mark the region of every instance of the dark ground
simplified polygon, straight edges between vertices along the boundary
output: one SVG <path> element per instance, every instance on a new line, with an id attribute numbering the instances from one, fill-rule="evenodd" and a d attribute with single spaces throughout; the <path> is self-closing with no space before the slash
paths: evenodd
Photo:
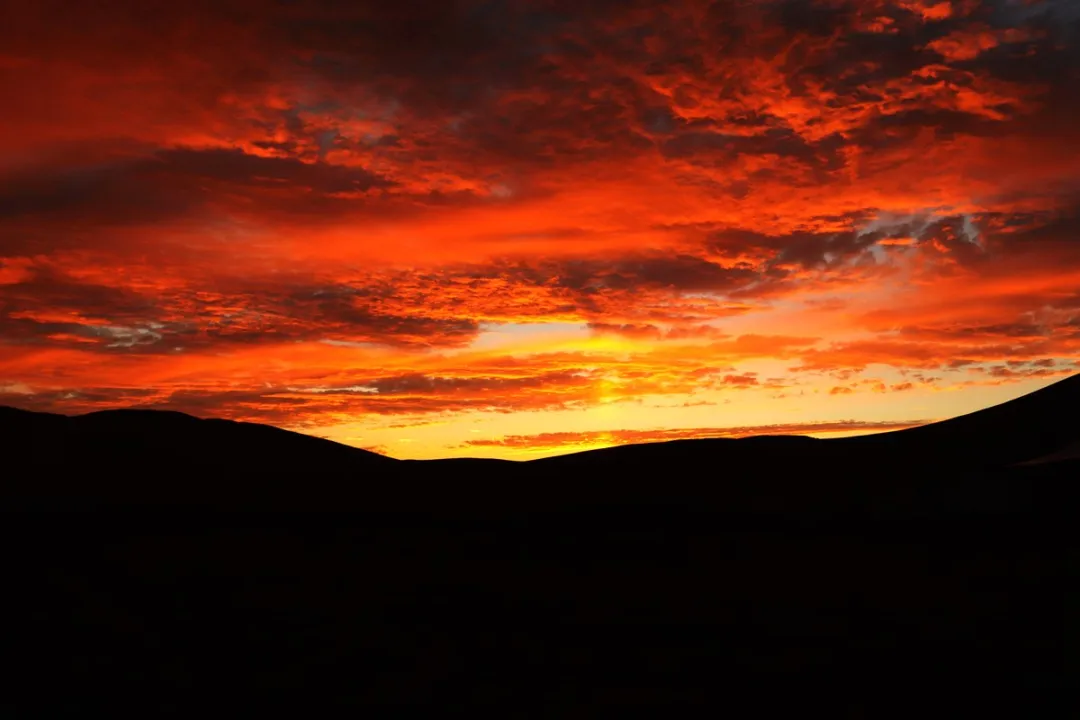
<path id="1" fill-rule="evenodd" d="M 845 717 L 1022 713 L 1034 717 L 1074 716 L 1065 701 L 1080 682 L 1076 460 L 1016 468 L 1013 462 L 1049 454 L 1079 438 L 1075 379 L 1001 408 L 914 431 L 840 442 L 782 438 L 638 446 L 535 463 L 404 463 L 264 428 L 148 413 L 63 418 L 4 411 L 7 467 L 2 498 L 6 512 L 3 532 L 5 695 L 10 717 L 52 717 L 112 707 L 152 717 L 276 711 L 420 706 L 446 713 L 474 714 L 477 705 L 510 717 L 594 717 L 605 711 L 712 704 L 738 716 L 775 716 L 780 709 Z"/>
<path id="2" fill-rule="evenodd" d="M 1067 525 L 1016 517 L 894 518 L 890 520 L 784 517 L 633 513 L 628 511 L 457 518 L 357 515 L 330 520 L 298 516 L 97 518 L 6 527 L 18 544 L 8 546 L 5 568 L 9 701 L 23 718 L 38 710 L 137 707 L 150 716 L 193 713 L 215 697 L 243 707 L 291 701 L 306 707 L 424 706 L 448 711 L 467 703 L 497 704 L 518 716 L 585 717 L 602 708 L 655 704 L 683 706 L 760 692 L 759 703 L 802 703 L 804 693 L 832 692 L 831 707 L 846 716 L 873 717 L 909 703 L 950 702 L 966 712 L 981 712 L 1020 699 L 1026 711 L 1077 686 L 1077 546 Z M 41 688 L 25 697 L 14 691 Z"/>

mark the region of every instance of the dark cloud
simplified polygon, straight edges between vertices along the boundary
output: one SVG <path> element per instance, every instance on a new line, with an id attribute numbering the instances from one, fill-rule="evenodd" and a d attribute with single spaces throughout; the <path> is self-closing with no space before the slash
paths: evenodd
<path id="1" fill-rule="evenodd" d="M 999 95 L 991 111 L 1011 117 L 1020 100 L 984 83 L 987 77 L 1027 85 L 1039 95 L 1038 79 L 1064 88 L 1080 66 L 1073 46 L 1062 41 L 1076 21 L 1069 12 L 1055 7 L 1023 12 L 992 7 L 927 22 L 909 4 L 789 1 L 764 3 L 714 2 L 703 13 L 697 2 L 570 5 L 565 3 L 411 2 L 361 6 L 342 2 L 262 3 L 232 0 L 177 8 L 156 2 L 153 22 L 128 2 L 108 2 L 98 9 L 56 12 L 26 9 L 21 26 L 36 33 L 40 47 L 103 64 L 143 53 L 159 64 L 181 65 L 186 73 L 210 64 L 206 77 L 223 77 L 207 97 L 231 93 L 258 108 L 237 107 L 238 118 L 254 134 L 249 145 L 294 155 L 266 159 L 233 150 L 160 149 L 152 162 L 123 163 L 16 179 L 0 191 L 0 216 L 64 211 L 142 221 L 190 212 L 203 204 L 202 184 L 243 194 L 287 187 L 309 191 L 304 199 L 275 195 L 272 203 L 283 212 L 340 213 L 344 207 L 327 196 L 389 185 L 393 178 L 323 161 L 330 149 L 350 149 L 386 164 L 469 164 L 479 173 L 647 154 L 658 139 L 661 156 L 715 171 L 741 157 L 775 156 L 804 168 L 806 183 L 819 183 L 851 162 L 846 150 L 902 148 L 928 129 L 949 137 L 1004 133 L 1005 126 L 956 93 Z M 1004 43 L 960 68 L 948 68 L 927 44 L 975 23 L 1017 31 L 1028 43 Z M 210 50 L 185 31 L 192 26 L 235 38 L 232 47 Z M 308 98 L 278 99 L 268 107 L 260 93 L 280 92 L 282 83 L 303 87 Z M 370 139 L 348 125 L 386 114 L 386 127 Z M 868 32 L 863 26 L 884 17 L 896 32 Z M 758 168 L 749 176 L 766 180 L 777 168 Z M 737 197 L 748 192 L 737 177 L 729 184 Z M 1056 93 L 1053 104 L 1068 103 L 1072 93 Z M 670 89 L 660 93 L 653 78 Z"/>
<path id="2" fill-rule="evenodd" d="M 1080 200 L 1072 200 L 1057 212 L 1015 213 L 1010 214 L 990 213 L 982 215 L 977 222 L 988 228 L 987 242 L 994 255 L 1002 259 L 1035 258 L 1052 258 L 1054 262 L 1061 264 L 1080 260 L 1080 245 L 1075 241 L 1080 235 Z"/>
<path id="3" fill-rule="evenodd" d="M 653 325 L 618 324 L 591 322 L 588 325 L 589 329 L 598 334 L 615 335 L 634 338 L 660 339 L 664 334 L 663 330 Z"/>
<path id="4" fill-rule="evenodd" d="M 305 66 L 326 79 L 342 84 L 373 83 L 409 103 L 411 108 L 440 113 L 475 107 L 497 90 L 522 85 L 522 75 L 532 71 L 545 54 L 552 52 L 556 34 L 569 18 L 552 9 L 528 3 L 410 0 L 390 5 L 363 5 L 341 2 L 312 2 L 271 14 L 270 33 L 308 59 Z"/>
<path id="5" fill-rule="evenodd" d="M 740 374 L 732 374 L 724 375 L 721 380 L 724 385 L 736 387 L 747 387 L 756 386 L 760 384 L 757 373 L 744 373 Z"/>
<path id="6" fill-rule="evenodd" d="M 76 312 L 83 317 L 94 319 L 132 318 L 153 319 L 145 316 L 155 310 L 152 301 L 138 292 L 120 284 L 107 285 L 91 282 L 81 282 L 47 263 L 36 262 L 26 264 L 24 277 L 19 282 L 0 285 L 0 310 L 7 312 L 35 309 L 62 312 Z"/>
<path id="7" fill-rule="evenodd" d="M 326 205 L 319 200 L 336 194 L 361 192 L 392 185 L 389 181 L 363 169 L 307 162 L 291 158 L 264 157 L 249 154 L 237 149 L 201 149 L 176 148 L 158 151 L 150 158 L 118 161 L 102 165 L 73 169 L 41 170 L 0 180 L 0 220 L 28 215 L 41 215 L 111 223 L 140 223 L 187 214 L 230 194 L 248 194 L 261 191 L 288 192 L 281 200 L 285 205 L 300 209 L 305 201 L 296 197 L 295 192 L 316 193 L 312 202 L 317 206 Z"/>
<path id="8" fill-rule="evenodd" d="M 321 163 L 308 163 L 292 158 L 266 157 L 248 154 L 240 150 L 218 149 L 209 150 L 173 149 L 160 152 L 152 163 L 143 167 L 158 169 L 163 173 L 205 180 L 211 180 L 244 186 L 275 187 L 282 183 L 292 187 L 328 194 L 356 192 L 391 185 L 389 181 L 361 168 L 352 168 Z"/>
<path id="9" fill-rule="evenodd" d="M 1037 339 L 1047 337 L 1052 333 L 1052 328 L 1028 321 L 1024 322 L 994 324 L 927 328 L 905 327 L 898 330 L 899 334 L 906 337 L 955 341 L 1016 338 L 1017 339 Z"/>
<path id="10" fill-rule="evenodd" d="M 47 266 L 34 266 L 23 281 L 0 285 L 0 335 L 6 343 L 70 345 L 86 350 L 159 353 L 196 350 L 218 346 L 325 340 L 403 346 L 451 346 L 466 343 L 480 330 L 477 322 L 465 317 L 434 318 L 399 306 L 398 312 L 375 311 L 361 293 L 349 288 L 281 288 L 241 282 L 230 292 L 215 288 L 212 292 L 193 287 L 136 290 L 81 281 Z"/>
<path id="11" fill-rule="evenodd" d="M 463 392 L 485 393 L 530 388 L 575 385 L 588 386 L 594 381 L 589 373 L 580 371 L 567 371 L 520 377 L 439 377 L 415 373 L 374 379 L 365 385 L 365 389 L 370 388 L 373 394 L 384 395 L 438 394 L 451 394 Z"/>
<path id="12" fill-rule="evenodd" d="M 769 235 L 755 231 L 734 229 L 722 231 L 713 235 L 710 241 L 710 248 L 721 254 L 734 255 L 756 251 L 770 258 L 769 268 L 775 271 L 787 266 L 796 266 L 808 269 L 839 265 L 890 235 L 879 231 L 850 230 L 839 232 L 798 232 L 780 235 Z M 891 236 L 902 236 L 905 228 L 898 228 L 892 231 Z M 783 272 L 774 273 L 773 277 L 784 277 Z"/>
<path id="13" fill-rule="evenodd" d="M 236 390 L 222 387 L 202 389 L 161 390 L 97 387 L 42 391 L 36 388 L 0 385 L 0 403 L 41 411 L 87 412 L 116 407 L 136 407 L 144 409 L 174 410 L 205 417 L 228 415 L 248 420 L 315 427 L 326 422 L 327 414 L 337 412 L 386 415 L 407 415 L 421 413 L 455 413 L 480 410 L 507 412 L 522 409 L 540 410 L 580 406 L 595 395 L 595 380 L 586 370 L 541 372 L 511 377 L 486 376 L 476 377 L 433 376 L 414 373 L 376 377 L 358 377 L 353 384 L 322 385 L 309 382 L 295 386 L 280 385 Z"/>
<path id="14" fill-rule="evenodd" d="M 0 180 L 0 220 L 36 216 L 52 220 L 60 219 L 101 222 L 111 224 L 143 223 L 181 215 L 195 210 L 201 193 L 195 188 L 174 185 L 162 186 L 159 178 L 148 172 L 153 166 L 144 162 L 121 162 L 85 167 L 46 168 L 12 175 Z"/>
<path id="15" fill-rule="evenodd" d="M 726 267 L 692 255 L 677 255 L 673 257 L 644 257 L 637 261 L 631 260 L 614 263 L 609 267 L 593 274 L 602 277 L 605 286 L 617 289 L 625 288 L 656 287 L 681 291 L 724 291 L 752 281 L 756 276 L 748 269 Z"/>
<path id="16" fill-rule="evenodd" d="M 915 247 L 932 247 L 937 253 L 946 254 L 957 263 L 971 265 L 987 257 L 983 233 L 977 220 L 963 215 L 936 216 L 932 214 L 893 220 L 886 215 L 875 217 L 871 210 L 846 216 L 818 219 L 854 225 L 854 229 L 831 232 L 797 232 L 774 235 L 743 229 L 728 229 L 713 233 L 708 243 L 710 250 L 722 255 L 735 256 L 749 252 L 756 252 L 770 259 L 766 275 L 781 279 L 785 277 L 782 268 L 792 266 L 807 269 L 827 269 L 841 266 L 875 246 L 893 240 L 910 240 Z"/>
<path id="17" fill-rule="evenodd" d="M 480 323 L 532 316 L 541 319 L 572 314 L 587 322 L 594 316 L 612 317 L 641 315 L 644 322 L 608 323 L 596 320 L 593 328 L 600 332 L 652 333 L 653 321 L 679 324 L 664 333 L 681 337 L 715 333 L 715 328 L 699 329 L 694 324 L 711 318 L 660 305 L 651 309 L 650 302 L 694 292 L 724 293 L 754 281 L 756 275 L 746 268 L 728 268 L 691 255 L 664 256 L 640 253 L 606 258 L 564 259 L 539 262 L 505 261 L 485 265 L 445 267 L 433 272 L 382 271 L 363 273 L 348 283 L 313 283 L 310 278 L 284 275 L 243 277 L 219 273 L 200 282 L 171 283 L 159 288 L 150 283 L 140 288 L 81 279 L 46 263 L 27 264 L 19 281 L 0 285 L 0 327 L 7 342 L 70 345 L 89 350 L 157 353 L 196 350 L 217 345 L 246 345 L 318 340 L 358 344 L 368 343 L 408 347 L 447 347 L 469 343 L 480 331 Z M 718 316 L 729 313 L 718 306 Z"/>

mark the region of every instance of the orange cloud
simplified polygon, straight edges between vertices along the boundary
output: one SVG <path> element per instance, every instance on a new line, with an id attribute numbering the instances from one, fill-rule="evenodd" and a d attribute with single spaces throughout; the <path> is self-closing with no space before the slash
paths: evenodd
<path id="1" fill-rule="evenodd" d="M 906 422 L 874 422 L 852 421 L 788 424 L 723 428 L 692 428 L 602 431 L 583 433 L 550 433 L 509 436 L 492 440 L 475 440 L 467 443 L 467 447 L 501 447 L 540 452 L 556 449 L 575 450 L 640 443 L 661 442 L 676 440 L 786 435 L 800 435 L 863 434 L 903 429 L 925 424 L 926 420 Z"/>
<path id="2" fill-rule="evenodd" d="M 665 422 L 701 424 L 700 408 L 738 406 L 739 412 L 816 415 L 797 398 L 805 391 L 858 412 L 896 416 L 930 386 L 962 390 L 973 383 L 1034 383 L 1071 370 L 1080 354 L 1080 256 L 1074 238 L 1080 224 L 1076 14 L 1069 2 L 1005 3 L 924 0 L 624 3 L 346 3 L 335 0 L 105 3 L 79 8 L 49 0 L 13 6 L 2 39 L 0 143 L 0 402 L 65 412 L 138 404 L 307 427 L 375 426 L 388 414 L 419 427 L 425 417 L 447 417 L 456 429 L 488 412 L 543 429 L 563 412 L 623 411 L 628 428 L 657 396 L 682 409 Z M 888 392 L 873 410 L 853 391 L 865 371 Z M 904 379 L 922 370 L 933 384 Z"/>

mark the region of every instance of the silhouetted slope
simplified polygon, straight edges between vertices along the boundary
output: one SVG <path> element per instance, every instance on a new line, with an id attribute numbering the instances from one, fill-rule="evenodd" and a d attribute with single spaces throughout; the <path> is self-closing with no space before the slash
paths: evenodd
<path id="1" fill-rule="evenodd" d="M 738 439 L 728 438 L 685 439 L 615 446 L 532 460 L 530 464 L 565 468 L 595 465 L 645 466 L 665 462 L 673 472 L 691 464 L 721 459 L 726 463 L 736 463 L 741 469 L 744 465 L 763 467 L 788 458 L 803 458 L 814 457 L 824 451 L 823 440 L 801 436 L 756 436 Z"/>
<path id="2" fill-rule="evenodd" d="M 1048 455 L 1043 455 L 1031 460 L 1019 464 L 1024 465 L 1052 463 L 1063 461 L 1080 460 L 1080 442 L 1076 442 L 1066 447 Z"/>
<path id="3" fill-rule="evenodd" d="M 334 442 L 265 425 L 217 419 L 200 419 L 182 413 L 144 410 L 109 410 L 72 417 L 0 407 L 0 434 L 6 447 L 4 491 L 5 496 L 66 499 L 76 502 L 214 502 L 222 500 L 257 503 L 261 495 L 286 493 L 300 500 L 306 491 L 318 492 L 320 488 L 306 488 L 302 479 L 313 474 L 357 481 L 381 479 L 380 471 L 399 465 L 400 461 Z"/>
<path id="4" fill-rule="evenodd" d="M 1080 441 L 1080 375 L 1076 375 L 1010 401 L 965 415 L 927 425 L 876 435 L 841 439 L 834 442 L 845 450 L 887 452 L 892 462 L 909 462 L 912 458 L 919 462 L 932 461 L 966 467 L 997 467 L 1026 461 L 1057 452 Z"/>
<path id="5" fill-rule="evenodd" d="M 135 466 L 148 471 L 165 467 L 201 468 L 205 470 L 302 472 L 311 470 L 317 464 L 328 469 L 355 470 L 381 466 L 398 461 L 380 455 L 327 440 L 270 426 L 219 419 L 201 419 L 179 412 L 143 410 L 108 410 L 73 417 L 24 411 L 0 407 L 0 423 L 7 438 L 37 465 L 68 465 L 104 470 Z"/>
<path id="6" fill-rule="evenodd" d="M 587 466 L 654 466 L 666 464 L 672 471 L 722 458 L 725 467 L 754 472 L 769 472 L 789 468 L 804 468 L 807 463 L 825 463 L 835 472 L 907 472 L 914 466 L 975 471 L 1006 466 L 1054 453 L 1080 439 L 1080 374 L 1005 403 L 951 419 L 913 428 L 862 436 L 818 440 L 804 437 L 782 436 L 729 439 L 680 440 L 600 449 L 531 461 L 553 467 Z"/>

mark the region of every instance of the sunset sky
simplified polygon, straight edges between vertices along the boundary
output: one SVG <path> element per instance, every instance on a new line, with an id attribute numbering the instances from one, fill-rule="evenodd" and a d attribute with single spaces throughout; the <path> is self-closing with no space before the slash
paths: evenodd
<path id="1" fill-rule="evenodd" d="M 67 413 L 141 406 L 274 424 L 403 458 L 470 456 L 528 458 L 624 442 L 761 433 L 844 434 L 880 431 L 957 415 L 1032 391 L 1080 368 L 1080 5 L 1072 0 L 820 0 L 536 0 L 347 2 L 343 0 L 0 1 L 0 405 Z"/>

